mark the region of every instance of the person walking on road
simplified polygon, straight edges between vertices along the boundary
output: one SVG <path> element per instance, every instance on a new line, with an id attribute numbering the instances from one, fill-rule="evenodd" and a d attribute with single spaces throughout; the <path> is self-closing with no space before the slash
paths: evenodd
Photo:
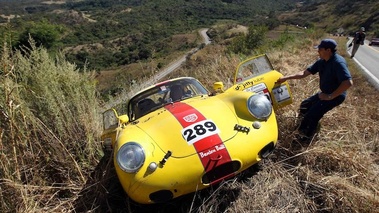
<path id="1" fill-rule="evenodd" d="M 346 92 L 353 84 L 352 78 L 345 59 L 336 52 L 337 43 L 332 39 L 325 39 L 315 48 L 318 48 L 318 53 L 320 58 L 307 68 L 299 73 L 279 78 L 277 82 L 282 83 L 287 80 L 294 79 L 301 79 L 311 75 L 318 73 L 319 77 L 320 92 L 319 92 L 304 100 L 300 105 L 300 117 L 302 117 L 301 123 L 298 129 L 299 139 L 303 142 L 309 142 L 317 130 L 318 123 L 324 115 L 326 113 L 342 103 L 346 97 Z"/>
<path id="2" fill-rule="evenodd" d="M 351 58 L 353 58 L 355 55 L 360 45 L 364 45 L 365 35 L 365 28 L 363 27 L 361 27 L 359 31 L 355 33 L 355 35 L 352 42 L 353 44 L 353 46 L 351 54 Z"/>

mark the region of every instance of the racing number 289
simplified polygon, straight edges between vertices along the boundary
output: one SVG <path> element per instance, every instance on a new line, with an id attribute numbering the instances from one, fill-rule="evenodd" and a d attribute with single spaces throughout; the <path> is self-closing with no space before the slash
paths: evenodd
<path id="1" fill-rule="evenodd" d="M 205 120 L 194 124 L 187 127 L 182 130 L 182 134 L 184 138 L 187 142 L 188 144 L 192 144 L 202 139 L 218 133 L 219 133 L 219 131 L 217 127 L 213 121 L 209 120 Z"/>

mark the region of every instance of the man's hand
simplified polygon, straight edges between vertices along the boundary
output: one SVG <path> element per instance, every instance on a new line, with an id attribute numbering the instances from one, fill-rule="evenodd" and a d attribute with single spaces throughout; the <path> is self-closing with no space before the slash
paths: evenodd
<path id="1" fill-rule="evenodd" d="M 280 84 L 286 81 L 287 79 L 284 77 L 279 78 L 276 82 L 276 83 Z"/>
<path id="2" fill-rule="evenodd" d="M 320 100 L 332 100 L 333 98 L 331 94 L 327 94 L 320 92 L 318 95 L 318 96 Z"/>

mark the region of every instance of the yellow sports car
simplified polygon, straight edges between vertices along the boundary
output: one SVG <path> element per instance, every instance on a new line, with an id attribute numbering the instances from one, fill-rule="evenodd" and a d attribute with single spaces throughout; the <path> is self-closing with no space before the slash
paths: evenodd
<path id="1" fill-rule="evenodd" d="M 103 113 L 104 131 L 102 135 L 102 140 L 106 147 L 111 147 L 116 171 L 118 178 L 129 197 L 138 203 L 147 204 L 164 202 L 175 198 L 216 184 L 225 179 L 230 178 L 250 167 L 269 155 L 275 147 L 278 139 L 278 131 L 277 122 L 274 111 L 278 108 L 292 103 L 292 99 L 289 86 L 286 82 L 281 84 L 276 84 L 277 79 L 283 75 L 274 70 L 266 55 L 261 55 L 245 61 L 239 65 L 235 74 L 233 86 L 224 91 L 222 82 L 214 82 L 214 91 L 210 92 L 199 82 L 195 79 L 190 77 L 182 77 L 162 82 L 149 87 L 141 91 L 129 100 L 127 107 L 127 114 L 119 115 L 113 108 Z"/>

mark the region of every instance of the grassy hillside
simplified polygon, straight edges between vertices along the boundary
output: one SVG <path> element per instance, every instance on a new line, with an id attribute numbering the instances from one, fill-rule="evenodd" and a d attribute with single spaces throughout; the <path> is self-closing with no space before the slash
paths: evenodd
<path id="1" fill-rule="evenodd" d="M 93 82 L 93 76 L 81 73 L 71 64 L 60 58 L 51 58 L 43 48 L 35 48 L 26 53 L 2 51 L 1 65 L 0 130 L 0 160 L 1 164 L 0 181 L 0 212 L 205 212 L 250 212 L 254 211 L 275 212 L 371 212 L 379 207 L 378 153 L 379 145 L 378 116 L 379 112 L 377 91 L 369 85 L 351 59 L 347 58 L 354 82 L 354 87 L 350 90 L 347 100 L 342 105 L 328 113 L 322 120 L 322 129 L 309 145 L 292 143 L 296 120 L 297 109 L 301 100 L 318 90 L 317 77 L 299 81 L 290 82 L 295 102 L 278 112 L 280 139 L 276 151 L 258 167 L 253 168 L 234 178 L 223 183 L 218 187 L 188 195 L 169 203 L 149 206 L 138 205 L 130 201 L 122 191 L 112 168 L 112 162 L 108 155 L 102 154 L 98 137 L 101 129 L 96 92 Z M 214 81 L 223 81 L 226 86 L 238 63 L 243 60 L 244 56 L 225 54 L 225 46 L 211 45 L 192 56 L 188 64 L 170 76 L 194 76 L 210 87 Z M 308 34 L 301 39 L 295 39 L 286 43 L 280 48 L 261 47 L 260 51 L 266 52 L 277 70 L 285 74 L 293 73 L 303 69 L 317 58 L 317 54 L 313 47 L 317 40 L 312 39 L 313 35 Z M 338 37 L 340 54 L 347 56 L 343 49 L 346 39 Z"/>
<path id="2" fill-rule="evenodd" d="M 340 106 L 329 112 L 321 121 L 322 129 L 309 145 L 293 143 L 293 132 L 297 124 L 297 110 L 301 101 L 318 90 L 318 80 L 316 76 L 297 81 L 290 81 L 295 103 L 277 112 L 279 124 L 279 143 L 274 153 L 259 165 L 216 187 L 185 196 L 169 203 L 149 206 L 135 204 L 128 199 L 117 181 L 110 156 L 103 153 L 99 139 L 101 128 L 101 104 L 99 79 L 107 79 L 109 84 L 101 84 L 106 88 L 114 85 L 129 89 L 131 70 L 146 77 L 154 72 L 157 67 L 164 66 L 183 52 L 177 44 L 198 44 L 197 30 L 187 31 L 168 36 L 170 46 L 179 51 L 162 54 L 166 60 L 156 58 L 109 69 L 105 76 L 90 69 L 82 68 L 70 62 L 61 54 L 53 54 L 43 47 L 36 47 L 34 42 L 29 48 L 13 51 L 6 36 L 0 52 L 0 212 L 167 212 L 299 212 L 373 212 L 379 208 L 379 129 L 379 98 L 375 89 L 369 85 L 358 68 L 345 52 L 346 37 L 335 37 L 339 44 L 339 53 L 346 58 L 353 76 L 354 86 L 349 90 L 347 100 Z M 367 23 L 368 30 L 377 25 L 369 20 L 376 20 L 375 1 L 361 1 L 350 3 L 361 7 L 365 2 L 367 14 L 359 16 L 359 11 L 336 14 L 340 1 L 306 1 L 297 9 L 298 13 L 285 14 L 282 18 L 303 23 L 314 17 L 322 17 L 314 22 L 315 29 L 298 31 L 294 34 L 287 34 L 297 29 L 290 26 L 282 26 L 268 32 L 269 39 L 258 47 L 251 50 L 252 54 L 267 53 L 275 68 L 284 74 L 294 73 L 303 69 L 318 57 L 313 47 L 325 33 L 344 23 L 344 13 L 355 18 L 354 24 L 346 25 L 346 29 L 354 30 L 356 23 Z M 226 86 L 230 85 L 230 80 L 239 62 L 246 59 L 247 55 L 227 54 L 229 45 L 233 44 L 233 39 L 246 29 L 232 21 L 225 25 L 213 25 L 212 30 L 215 34 L 214 42 L 190 57 L 184 66 L 167 77 L 192 76 L 200 80 L 210 89 L 214 81 L 223 81 Z M 117 37 L 110 42 L 119 48 L 126 40 Z M 105 40 L 83 47 L 95 49 L 105 44 Z M 101 12 L 87 8 L 91 13 L 90 19 Z M 119 1 L 137 4 L 152 1 Z M 110 99 L 109 105 L 118 104 L 116 100 Z M 95 5 L 108 1 L 91 1 Z M 52 29 L 46 22 L 43 29 Z M 123 79 L 115 84 L 111 79 Z M 109 6 L 109 11 L 118 10 Z M 80 13 L 69 13 L 75 17 Z M 236 4 L 241 1 L 230 1 Z"/>
<path id="3" fill-rule="evenodd" d="M 323 29 L 329 34 L 342 33 L 346 35 L 353 35 L 362 26 L 366 28 L 368 38 L 374 37 L 379 37 L 379 2 L 371 0 L 350 1 L 340 0 L 333 1 L 319 0 L 311 0 L 307 1 L 304 1 L 296 10 L 289 13 L 284 13 L 280 15 L 279 20 L 296 25 L 305 26 L 315 26 L 318 28 Z"/>

